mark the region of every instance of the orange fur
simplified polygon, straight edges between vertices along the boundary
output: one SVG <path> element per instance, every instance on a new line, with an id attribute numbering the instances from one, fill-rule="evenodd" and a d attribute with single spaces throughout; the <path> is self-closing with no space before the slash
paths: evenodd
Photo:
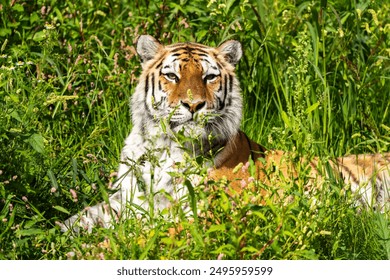
<path id="1" fill-rule="evenodd" d="M 254 185 L 250 183 L 255 179 L 261 183 L 276 188 L 281 198 L 283 190 L 278 188 L 282 176 L 284 182 L 297 180 L 299 173 L 298 169 L 305 168 L 306 174 L 306 178 L 310 179 L 304 187 L 308 189 L 312 189 L 321 186 L 324 176 L 329 176 L 323 167 L 322 168 L 318 158 L 314 158 L 309 161 L 304 158 L 295 159 L 295 156 L 291 153 L 285 152 L 278 150 L 265 151 L 264 148 L 252 141 L 249 142 L 244 140 L 244 133 L 240 132 L 236 138 L 234 147 L 226 147 L 223 151 L 225 161 L 209 173 L 209 178 L 216 181 L 223 179 L 229 182 L 230 189 L 229 195 L 240 194 L 244 188 L 250 188 L 265 197 L 271 195 L 264 189 L 260 189 L 254 190 Z M 371 180 L 390 181 L 390 153 L 378 154 L 371 154 L 351 155 L 330 160 L 328 162 L 334 177 L 340 176 L 346 184 L 356 183 L 357 185 L 364 184 Z M 250 172 L 248 159 L 251 155 L 255 154 L 255 165 L 254 172 Z"/>

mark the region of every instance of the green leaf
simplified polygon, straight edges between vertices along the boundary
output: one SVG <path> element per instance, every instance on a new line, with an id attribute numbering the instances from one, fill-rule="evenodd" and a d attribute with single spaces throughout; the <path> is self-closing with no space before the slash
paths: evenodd
<path id="1" fill-rule="evenodd" d="M 256 216 L 263 220 L 264 222 L 268 222 L 267 218 L 265 216 L 262 212 L 258 211 L 253 211 L 251 214 L 251 215 Z"/>
<path id="2" fill-rule="evenodd" d="M 36 12 L 35 12 L 31 14 L 30 19 L 30 24 L 32 24 L 36 22 L 39 22 L 40 18 Z"/>
<path id="3" fill-rule="evenodd" d="M 15 4 L 12 8 L 12 10 L 20 12 L 23 12 L 24 10 L 24 9 L 23 5 L 19 4 Z"/>
<path id="4" fill-rule="evenodd" d="M 201 31 L 197 32 L 196 37 L 198 42 L 202 41 L 202 39 L 210 32 L 207 30 L 199 30 Z"/>
<path id="5" fill-rule="evenodd" d="M 34 41 L 39 42 L 45 40 L 47 38 L 46 33 L 43 29 L 42 31 L 38 31 L 38 32 L 34 34 L 33 39 Z"/>
<path id="6" fill-rule="evenodd" d="M 193 237 L 197 245 L 198 246 L 202 248 L 205 247 L 204 240 L 203 242 L 203 237 L 199 232 L 196 227 L 197 226 L 191 226 L 190 229 L 191 234 Z"/>
<path id="7" fill-rule="evenodd" d="M 43 154 L 45 152 L 44 145 L 44 138 L 39 134 L 32 134 L 27 140 L 27 141 L 32 147 L 35 150 L 39 153 Z"/>
<path id="8" fill-rule="evenodd" d="M 60 21 L 62 24 L 64 20 L 63 17 L 62 12 L 58 9 L 60 8 L 55 7 L 57 8 L 54 8 L 54 11 L 57 17 Z"/>
<path id="9" fill-rule="evenodd" d="M 8 95 L 13 102 L 18 103 L 19 103 L 19 98 L 17 94 L 10 93 L 9 95 Z"/>
<path id="10" fill-rule="evenodd" d="M 291 126 L 291 124 L 288 116 L 286 112 L 285 111 L 281 111 L 281 115 L 284 122 L 287 127 L 290 128 Z"/>
<path id="11" fill-rule="evenodd" d="M 220 195 L 220 202 L 219 204 L 224 211 L 225 212 L 229 212 L 230 210 L 230 201 L 228 197 L 225 193 L 222 192 Z"/>
<path id="12" fill-rule="evenodd" d="M 7 28 L 0 28 L 0 36 L 3 37 L 10 35 L 12 32 L 12 30 Z"/>
<path id="13" fill-rule="evenodd" d="M 174 242 L 173 239 L 172 239 L 168 237 L 164 237 L 166 238 L 161 238 L 160 242 L 161 240 L 161 244 L 162 243 L 166 245 L 173 245 Z"/>
<path id="14" fill-rule="evenodd" d="M 71 213 L 63 207 L 61 206 L 55 205 L 57 206 L 53 206 L 53 208 L 61 212 L 69 215 Z"/>
<path id="15" fill-rule="evenodd" d="M 193 212 L 194 218 L 196 222 L 198 221 L 197 212 L 197 200 L 195 194 L 194 189 L 190 181 L 186 179 L 185 184 L 187 188 L 189 193 L 190 203 L 191 208 Z"/>
<path id="16" fill-rule="evenodd" d="M 226 228 L 225 224 L 222 224 L 218 225 L 211 225 L 208 231 L 206 232 L 208 233 L 217 232 L 221 232 L 226 230 Z"/>
<path id="17" fill-rule="evenodd" d="M 52 170 L 48 170 L 47 174 L 51 182 L 52 186 L 56 189 L 60 188 L 59 187 L 55 176 Z"/>
<path id="18" fill-rule="evenodd" d="M 248 247 L 244 247 L 241 251 L 243 252 L 254 253 L 258 253 L 259 251 L 259 249 L 252 246 L 246 246 Z"/>
<path id="19" fill-rule="evenodd" d="M 308 114 L 314 110 L 318 107 L 320 103 L 318 102 L 317 102 L 313 104 L 305 110 L 305 113 Z"/>
<path id="20" fill-rule="evenodd" d="M 143 248 L 143 252 L 139 258 L 141 260 L 145 259 L 148 255 L 149 251 L 155 244 L 156 240 L 159 235 L 159 232 L 157 228 L 156 231 L 157 232 L 152 232 L 149 236 L 149 240 L 144 249 Z"/>
<path id="21" fill-rule="evenodd" d="M 44 231 L 40 229 L 36 228 L 30 228 L 32 229 L 27 229 L 19 230 L 17 233 L 17 235 L 22 236 L 26 236 L 37 235 L 44 234 Z"/>
<path id="22" fill-rule="evenodd" d="M 15 110 L 11 112 L 10 115 L 10 116 L 20 122 L 22 122 L 22 121 L 19 114 L 16 110 Z"/>

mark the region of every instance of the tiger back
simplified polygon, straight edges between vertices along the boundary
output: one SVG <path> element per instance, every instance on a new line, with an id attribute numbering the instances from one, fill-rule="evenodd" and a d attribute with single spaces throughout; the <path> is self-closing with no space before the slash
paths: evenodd
<path id="1" fill-rule="evenodd" d="M 304 187 L 307 193 L 312 193 L 322 188 L 325 182 L 331 178 L 339 182 L 341 181 L 344 186 L 351 189 L 355 198 L 355 205 L 359 204 L 366 207 L 370 207 L 382 212 L 389 210 L 390 198 L 390 153 L 362 154 L 345 156 L 332 159 L 324 160 L 317 157 L 311 158 L 298 158 L 295 153 L 276 150 L 263 151 L 263 149 L 257 151 L 257 161 L 254 162 L 255 167 L 254 172 L 249 171 L 249 162 L 239 165 L 234 168 L 223 166 L 214 170 L 210 173 L 210 179 L 217 180 L 221 177 L 230 182 L 231 195 L 238 195 L 242 192 L 244 188 L 253 187 L 253 182 L 256 180 L 261 183 L 257 185 L 257 192 L 261 192 L 263 197 L 262 204 L 267 204 L 266 200 L 276 193 L 278 195 L 270 199 L 273 201 L 278 200 L 290 201 L 294 198 L 284 195 L 284 189 L 280 186 L 288 181 L 292 184 L 300 179 L 298 175 L 304 168 L 306 175 L 304 179 L 310 179 L 305 182 Z M 271 186 L 273 192 L 258 186 L 263 185 Z"/>

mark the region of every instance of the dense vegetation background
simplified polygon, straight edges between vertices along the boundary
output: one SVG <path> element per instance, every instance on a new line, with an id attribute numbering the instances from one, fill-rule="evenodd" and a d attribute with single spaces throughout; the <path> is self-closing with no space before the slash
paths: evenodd
<path id="1" fill-rule="evenodd" d="M 195 223 L 167 221 L 162 217 L 151 217 L 144 223 L 123 220 L 114 230 L 97 229 L 93 234 L 72 238 L 61 233 L 54 223 L 107 196 L 107 187 L 113 182 L 123 141 L 131 129 L 128 101 L 137 83 L 140 67 L 133 44 L 139 34 L 151 34 L 164 43 L 194 41 L 215 46 L 228 39 L 234 38 L 242 42 L 245 54 L 237 69 L 245 101 L 243 128 L 252 138 L 267 147 L 295 151 L 300 155 L 330 157 L 353 153 L 390 151 L 390 5 L 388 1 L 357 1 L 221 0 L 139 1 L 135 0 L 69 1 L 36 1 L 0 1 L 0 259 L 58 259 L 62 258 L 155 259 L 213 259 L 217 258 L 240 259 L 386 259 L 390 258 L 390 231 L 388 214 L 367 210 L 356 211 L 351 205 L 350 195 L 338 182 L 329 182 L 328 189 L 315 201 L 301 195 L 303 190 L 295 183 L 285 182 L 299 199 L 288 205 L 271 205 L 260 207 L 252 203 L 254 194 L 249 191 L 238 198 L 227 198 L 222 188 L 198 190 L 198 199 L 215 198 L 207 206 L 207 215 Z"/>

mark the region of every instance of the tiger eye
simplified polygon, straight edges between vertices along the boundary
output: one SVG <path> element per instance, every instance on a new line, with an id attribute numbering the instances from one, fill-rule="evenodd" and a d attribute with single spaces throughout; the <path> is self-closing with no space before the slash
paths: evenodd
<path id="1" fill-rule="evenodd" d="M 218 75 L 212 74 L 207 75 L 204 79 L 205 81 L 206 82 L 212 82 L 216 80 L 217 76 Z"/>
<path id="2" fill-rule="evenodd" d="M 175 75 L 177 74 L 171 73 L 167 73 L 165 74 L 166 78 L 169 78 L 167 79 L 172 80 L 176 82 L 179 80 L 177 76 Z"/>

